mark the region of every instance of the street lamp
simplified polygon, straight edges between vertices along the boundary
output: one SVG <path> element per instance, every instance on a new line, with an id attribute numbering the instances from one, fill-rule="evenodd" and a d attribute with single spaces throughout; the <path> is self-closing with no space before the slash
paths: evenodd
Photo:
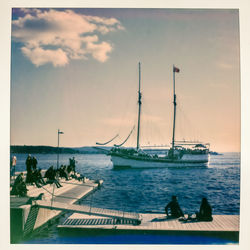
<path id="1" fill-rule="evenodd" d="M 64 134 L 65 133 L 59 130 L 61 129 L 58 129 L 58 140 L 57 153 L 57 170 L 59 167 L 59 136 L 60 134 Z"/>

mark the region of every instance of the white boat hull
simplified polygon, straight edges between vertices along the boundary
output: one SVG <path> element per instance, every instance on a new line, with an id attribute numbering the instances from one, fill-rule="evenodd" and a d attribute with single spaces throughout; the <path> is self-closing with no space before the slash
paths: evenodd
<path id="1" fill-rule="evenodd" d="M 124 167 L 131 168 L 156 168 L 177 167 L 208 167 L 209 163 L 210 155 L 208 154 L 187 154 L 183 155 L 182 159 L 175 160 L 160 158 L 155 158 L 157 159 L 152 158 L 148 159 L 148 158 L 144 159 L 141 157 L 132 157 L 124 155 L 120 155 L 114 154 L 115 155 L 111 155 L 111 160 L 113 164 L 114 168 L 126 168 Z"/>

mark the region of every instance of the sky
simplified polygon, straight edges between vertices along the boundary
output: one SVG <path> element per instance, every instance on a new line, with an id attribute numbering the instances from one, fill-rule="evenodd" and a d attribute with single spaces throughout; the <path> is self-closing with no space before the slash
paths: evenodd
<path id="1" fill-rule="evenodd" d="M 57 129 L 65 132 L 60 137 L 60 146 L 69 147 L 92 146 L 97 142 L 104 142 L 119 134 L 114 143 L 119 144 L 124 140 L 137 122 L 138 74 L 138 63 L 141 62 L 141 80 L 142 102 L 141 133 L 140 144 L 144 146 L 153 145 L 170 145 L 172 133 L 173 113 L 173 64 L 181 70 L 176 75 L 177 112 L 176 127 L 176 140 L 197 140 L 210 143 L 211 150 L 222 152 L 231 151 L 240 151 L 240 74 L 239 17 L 238 10 L 230 9 L 211 10 L 207 9 L 90 9 L 30 9 L 13 8 L 12 12 L 11 37 L 11 87 L 10 120 L 11 145 L 44 145 L 57 146 Z M 136 146 L 136 129 L 125 146 Z"/>

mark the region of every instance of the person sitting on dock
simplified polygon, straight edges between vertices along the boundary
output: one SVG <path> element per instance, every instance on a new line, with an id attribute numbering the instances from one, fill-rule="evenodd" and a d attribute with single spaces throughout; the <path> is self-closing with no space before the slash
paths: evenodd
<path id="1" fill-rule="evenodd" d="M 67 171 L 68 175 L 70 175 L 72 171 L 73 170 L 71 165 L 68 165 L 67 167 Z"/>
<path id="2" fill-rule="evenodd" d="M 208 202 L 206 198 L 203 198 L 201 204 L 199 212 L 196 213 L 196 219 L 199 221 L 211 221 L 213 220 L 212 215 L 212 208 Z"/>
<path id="3" fill-rule="evenodd" d="M 41 186 L 42 185 L 46 185 L 46 184 L 42 177 L 41 170 L 42 169 L 35 169 L 32 173 L 32 183 L 36 183 L 35 184 L 39 189 Z"/>
<path id="4" fill-rule="evenodd" d="M 24 181 L 23 174 L 24 173 L 20 173 L 17 177 L 15 181 L 11 191 L 11 195 L 17 195 L 23 197 L 27 196 L 27 194 L 28 188 L 27 190 L 26 185 Z"/>
<path id="5" fill-rule="evenodd" d="M 168 203 L 166 207 L 165 206 L 165 210 L 167 217 L 172 218 L 176 218 L 183 217 L 184 215 L 181 209 L 177 200 L 177 197 L 176 196 L 172 196 L 172 201 Z M 169 213 L 169 208 L 170 210 L 170 216 Z"/>
<path id="6" fill-rule="evenodd" d="M 61 165 L 59 169 L 59 177 L 64 178 L 66 179 L 64 180 L 69 180 L 69 178 L 68 173 L 66 169 L 66 165 Z"/>
<path id="7" fill-rule="evenodd" d="M 46 171 L 45 176 L 45 178 L 49 179 L 47 181 L 47 183 L 53 184 L 51 183 L 55 183 L 56 187 L 58 188 L 62 187 L 62 186 L 56 178 L 57 174 L 57 172 L 54 168 L 53 170 L 53 166 L 52 166 Z"/>

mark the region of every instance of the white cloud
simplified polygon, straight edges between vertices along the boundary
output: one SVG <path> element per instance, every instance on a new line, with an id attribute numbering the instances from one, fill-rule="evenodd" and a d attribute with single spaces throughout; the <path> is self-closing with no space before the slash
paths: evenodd
<path id="1" fill-rule="evenodd" d="M 101 62 L 105 62 L 108 58 L 107 54 L 112 51 L 112 48 L 110 44 L 106 42 L 102 42 L 101 44 L 88 43 L 87 46 L 87 52 L 91 53 L 95 59 Z"/>
<path id="2" fill-rule="evenodd" d="M 108 54 L 112 51 L 113 47 L 108 41 L 100 41 L 98 34 L 102 34 L 103 35 L 115 31 L 124 29 L 118 20 L 114 18 L 106 18 L 94 16 L 89 16 L 78 14 L 71 10 L 60 11 L 51 9 L 50 10 L 34 9 L 22 9 L 25 15 L 24 16 L 12 21 L 12 36 L 14 40 L 23 43 L 22 51 L 25 56 L 30 59 L 32 63 L 38 66 L 48 63 L 51 63 L 55 66 L 64 66 L 72 59 L 87 59 L 91 56 L 98 61 L 105 62 L 109 56 Z"/>
<path id="3" fill-rule="evenodd" d="M 23 54 L 31 60 L 31 62 L 37 66 L 39 66 L 48 63 L 52 63 L 55 67 L 62 66 L 63 66 L 68 63 L 68 58 L 66 54 L 62 49 L 52 50 L 45 50 L 39 47 L 34 48 L 32 49 L 25 47 L 23 47 L 22 50 Z"/>

